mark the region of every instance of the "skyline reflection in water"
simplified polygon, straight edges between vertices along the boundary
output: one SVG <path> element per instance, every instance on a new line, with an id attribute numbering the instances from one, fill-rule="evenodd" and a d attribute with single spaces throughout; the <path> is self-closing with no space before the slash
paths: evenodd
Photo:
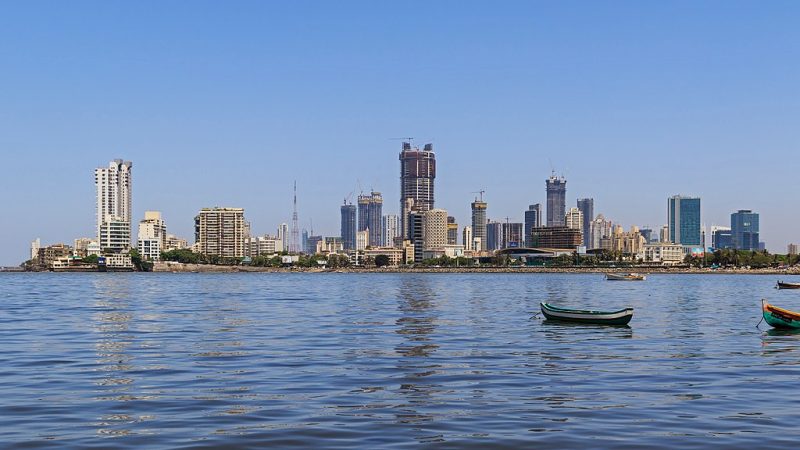
<path id="1" fill-rule="evenodd" d="M 140 448 L 221 447 L 374 447 L 439 444 L 462 447 L 718 447 L 784 448 L 797 440 L 798 398 L 785 388 L 797 383 L 800 334 L 756 327 L 762 296 L 790 309 L 800 309 L 800 297 L 772 289 L 774 277 L 653 275 L 644 283 L 606 283 L 600 275 L 544 274 L 0 274 L 5 303 L 0 311 L 0 339 L 5 371 L 0 380 L 0 407 L 5 412 L 0 441 L 7 446 Z M 533 317 L 541 300 L 569 307 L 609 308 L 633 305 L 636 312 L 629 327 L 578 326 L 545 322 Z"/>

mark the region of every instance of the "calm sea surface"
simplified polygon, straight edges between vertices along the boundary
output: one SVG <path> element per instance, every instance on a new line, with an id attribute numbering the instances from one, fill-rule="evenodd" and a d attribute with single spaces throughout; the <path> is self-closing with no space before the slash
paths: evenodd
<path id="1" fill-rule="evenodd" d="M 760 299 L 765 297 L 779 305 L 800 310 L 800 292 L 774 290 L 775 276 L 653 275 L 645 282 L 606 282 L 601 275 L 515 274 L 0 274 L 0 447 L 104 448 L 322 447 L 440 447 L 633 448 L 651 447 L 800 448 L 800 335 L 754 328 L 760 317 Z M 629 328 L 557 325 L 533 317 L 541 300 L 569 307 L 615 308 L 630 305 L 637 309 Z"/>

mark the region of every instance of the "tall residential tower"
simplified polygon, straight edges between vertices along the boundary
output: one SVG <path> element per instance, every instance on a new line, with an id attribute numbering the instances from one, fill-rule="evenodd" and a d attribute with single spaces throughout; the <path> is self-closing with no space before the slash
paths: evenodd
<path id="1" fill-rule="evenodd" d="M 399 155 L 400 165 L 400 187 L 401 229 L 403 237 L 409 234 L 408 223 L 408 215 L 411 209 L 424 212 L 434 208 L 434 182 L 436 174 L 436 162 L 432 144 L 425 144 L 422 150 L 412 147 L 410 142 L 403 142 L 401 151 Z M 407 202 L 410 198 L 414 202 Z"/>
<path id="2" fill-rule="evenodd" d="M 108 167 L 95 169 L 96 201 L 96 237 L 100 245 L 101 249 L 116 252 L 122 251 L 129 247 L 131 242 L 132 200 L 132 162 L 115 159 L 109 163 Z"/>
<path id="3" fill-rule="evenodd" d="M 566 202 L 566 179 L 563 177 L 558 177 L 553 173 L 546 181 L 546 195 L 547 213 L 546 227 L 565 226 Z"/>

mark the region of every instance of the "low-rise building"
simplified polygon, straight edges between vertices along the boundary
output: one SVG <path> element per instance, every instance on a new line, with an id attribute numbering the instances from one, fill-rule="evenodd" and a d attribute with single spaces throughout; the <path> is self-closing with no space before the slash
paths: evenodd
<path id="1" fill-rule="evenodd" d="M 246 243 L 245 248 L 248 256 L 252 258 L 258 256 L 270 256 L 284 251 L 283 240 L 277 236 L 265 235 L 263 236 L 250 237 L 246 238 Z"/>
<path id="2" fill-rule="evenodd" d="M 644 262 L 660 263 L 664 265 L 673 265 L 682 263 L 684 258 L 684 250 L 682 245 L 678 244 L 674 244 L 667 242 L 661 242 L 653 244 L 648 244 L 644 245 Z"/>
<path id="3" fill-rule="evenodd" d="M 37 265 L 40 270 L 47 270 L 51 269 L 56 261 L 61 258 L 67 258 L 71 256 L 72 252 L 72 248 L 66 244 L 60 243 L 40 248 L 36 260 Z"/>
<path id="4" fill-rule="evenodd" d="M 402 248 L 386 247 L 373 247 L 363 251 L 364 257 L 372 259 L 374 261 L 377 256 L 384 255 L 388 257 L 390 266 L 398 266 L 404 263 L 404 252 Z"/>
<path id="5" fill-rule="evenodd" d="M 129 254 L 123 253 L 110 253 L 112 254 L 107 254 L 98 258 L 98 265 L 103 271 L 103 269 L 111 271 L 132 271 L 135 267 Z"/>

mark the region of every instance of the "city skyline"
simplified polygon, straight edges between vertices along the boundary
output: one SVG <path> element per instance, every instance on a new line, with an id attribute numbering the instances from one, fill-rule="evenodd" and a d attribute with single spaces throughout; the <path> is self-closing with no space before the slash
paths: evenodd
<path id="1" fill-rule="evenodd" d="M 416 145 L 433 142 L 437 157 L 436 207 L 446 209 L 462 226 L 469 223 L 471 192 L 484 189 L 488 219 L 522 222 L 527 205 L 546 202 L 541 182 L 553 169 L 570 180 L 566 203 L 572 206 L 577 198 L 594 198 L 594 210 L 617 223 L 658 228 L 665 223 L 663 200 L 677 192 L 702 198 L 701 216 L 706 227 L 729 224 L 730 213 L 748 208 L 761 214 L 760 234 L 771 252 L 784 252 L 787 244 L 800 240 L 791 224 L 800 220 L 800 212 L 777 201 L 775 190 L 794 192 L 800 187 L 793 166 L 799 109 L 794 94 L 800 66 L 795 5 L 769 9 L 746 3 L 726 8 L 698 4 L 691 15 L 678 5 L 591 5 L 579 11 L 560 5 L 541 6 L 516 3 L 503 10 L 479 6 L 458 10 L 431 4 L 422 20 L 412 6 L 385 6 L 358 10 L 321 5 L 313 9 L 261 6 L 237 9 L 200 5 L 192 9 L 203 24 L 184 19 L 181 9 L 167 6 L 158 20 L 129 5 L 104 10 L 59 4 L 40 12 L 25 4 L 9 5 L 0 41 L 7 63 L 0 78 L 9 88 L 0 107 L 3 153 L 1 197 L 8 210 L 0 239 L 0 265 L 17 265 L 28 256 L 28 243 L 39 236 L 45 245 L 94 235 L 91 170 L 116 157 L 135 162 L 134 224 L 148 210 L 160 211 L 174 234 L 191 239 L 194 215 L 202 208 L 216 205 L 245 208 L 255 236 L 274 232 L 277 223 L 291 224 L 293 179 L 297 179 L 300 228 L 331 236 L 338 235 L 340 200 L 358 184 L 383 193 L 385 214 L 398 214 L 397 136 L 412 135 Z M 421 33 L 398 35 L 390 30 L 411 19 Z M 151 32 L 128 39 L 139 23 L 149 23 Z M 319 25 L 307 33 L 292 32 L 307 20 Z M 664 170 L 663 161 L 674 161 L 688 172 Z M 780 183 L 752 183 L 761 172 Z M 633 154 L 640 166 L 616 162 Z M 88 20 L 99 25 L 95 30 L 78 26 Z M 402 60 L 415 70 L 398 71 Z M 24 20 L 41 14 L 53 20 Z M 326 167 L 324 178 L 314 166 Z"/>

